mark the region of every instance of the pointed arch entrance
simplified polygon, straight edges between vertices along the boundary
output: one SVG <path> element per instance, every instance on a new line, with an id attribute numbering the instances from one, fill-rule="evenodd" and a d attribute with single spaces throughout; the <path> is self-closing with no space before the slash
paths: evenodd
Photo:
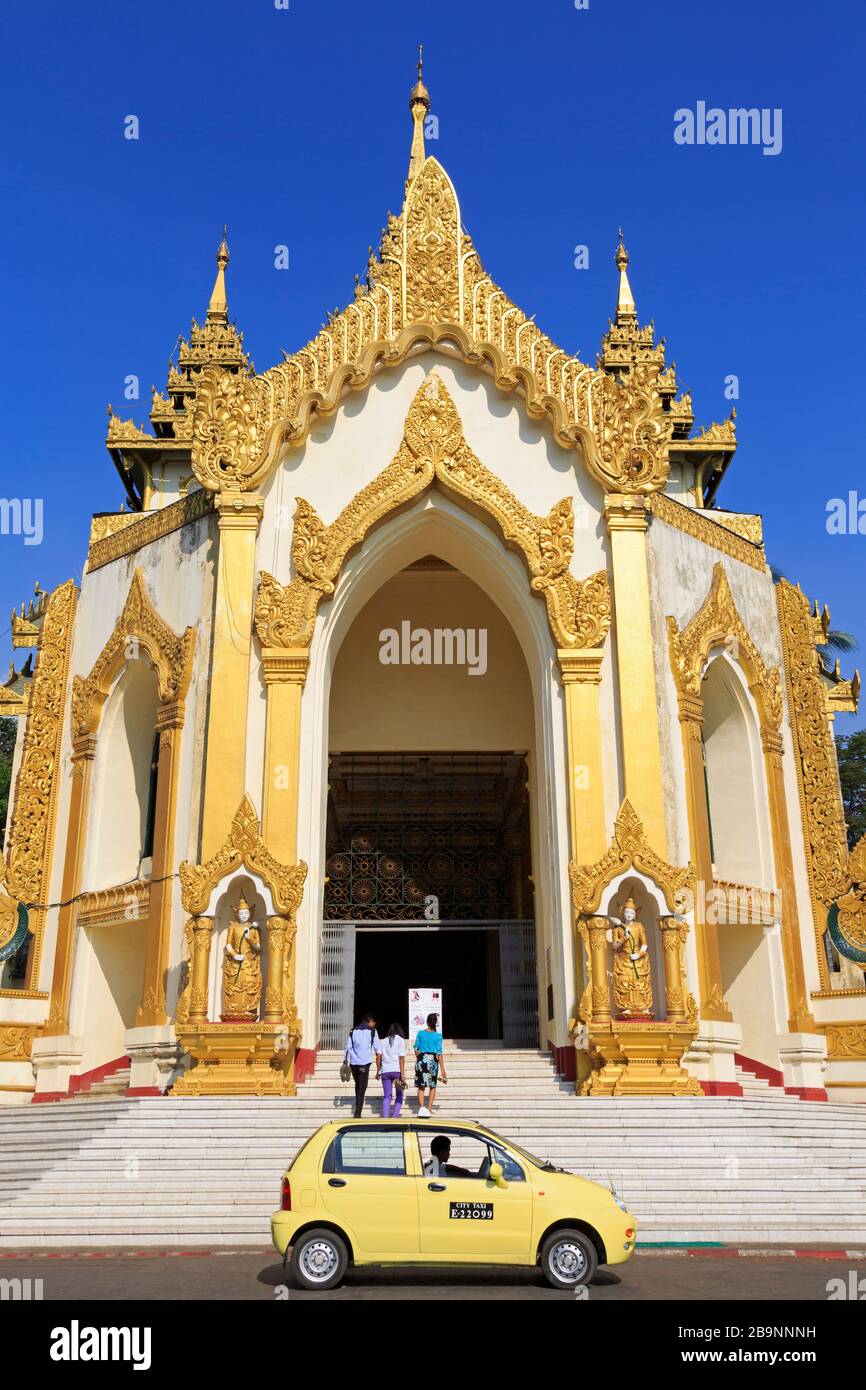
<path id="1" fill-rule="evenodd" d="M 317 899 L 309 893 L 299 931 L 298 995 L 307 999 L 302 1015 L 321 1039 L 322 925 L 337 901 L 333 893 L 326 902 L 325 879 L 328 875 L 328 800 L 336 754 L 344 773 L 350 753 L 405 755 L 403 775 L 418 774 L 421 758 L 435 754 L 431 784 L 441 789 L 463 780 L 519 790 L 518 779 L 525 779 L 526 816 L 517 833 L 526 835 L 525 857 L 534 868 L 522 867 L 523 892 L 501 893 L 495 907 L 527 912 L 534 949 L 513 967 L 518 978 L 532 954 L 532 993 L 538 1040 L 544 1046 L 555 1016 L 567 1018 L 574 971 L 567 884 L 568 838 L 565 742 L 554 649 L 544 607 L 531 593 L 522 561 L 503 544 L 484 521 L 435 490 L 381 524 L 346 563 L 330 603 L 320 609 L 304 698 L 300 782 L 302 803 L 306 787 L 313 812 L 307 826 L 299 826 L 299 853 L 310 861 L 310 883 L 321 885 Z M 442 607 L 441 629 L 478 628 L 483 620 L 488 628 L 487 668 L 483 676 L 469 676 L 467 667 L 439 668 L 408 664 L 418 692 L 428 674 L 441 684 L 407 715 L 400 702 L 407 689 L 402 667 L 379 668 L 378 617 L 408 604 L 407 585 L 416 585 L 416 629 L 430 630 L 435 614 L 425 576 L 451 577 L 453 605 Z M 485 968 L 490 987 L 478 1009 L 486 1036 L 502 1036 L 508 1021 L 500 1021 L 502 965 L 487 945 L 474 964 L 477 985 Z M 353 701 L 356 713 L 375 711 L 376 724 L 361 740 L 367 748 L 345 748 Z M 393 703 L 358 677 L 360 655 L 366 643 L 367 676 L 395 674 Z M 464 703 L 441 698 L 458 680 L 467 686 Z M 370 748 L 388 727 L 391 713 L 391 747 Z M 507 666 L 512 690 L 503 700 L 503 676 Z M 483 731 L 483 705 L 489 700 L 488 728 Z M 489 694 L 468 694 L 472 687 L 489 688 Z M 377 647 L 368 651 L 371 632 Z"/>
<path id="2" fill-rule="evenodd" d="M 354 618 L 334 663 L 330 697 L 325 889 L 323 902 L 322 1045 L 339 1046 L 352 1018 L 373 1008 L 383 1027 L 396 1020 L 406 1029 L 409 988 L 440 990 L 447 1035 L 537 1047 L 539 1036 L 528 779 L 534 741 L 531 688 L 525 659 L 508 619 L 479 585 L 443 559 L 428 553 L 385 581 Z"/>

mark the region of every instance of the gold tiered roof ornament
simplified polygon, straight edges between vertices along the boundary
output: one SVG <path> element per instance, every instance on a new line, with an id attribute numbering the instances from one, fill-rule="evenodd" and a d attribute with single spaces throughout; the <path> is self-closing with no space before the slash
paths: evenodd
<path id="1" fill-rule="evenodd" d="M 735 449 L 732 420 L 690 439 L 694 416 L 688 394 L 678 400 L 675 368 L 666 368 L 664 342 L 655 343 L 653 324 L 640 328 L 628 274 L 629 259 L 620 234 L 616 255 L 619 283 L 616 313 L 594 368 L 564 351 L 512 302 L 486 272 L 463 224 L 456 192 L 443 166 L 425 150 L 424 124 L 431 105 L 419 51 L 417 79 L 409 95 L 412 135 L 403 205 L 399 215 L 389 214 L 377 252 L 371 250 L 365 280 L 357 279 L 348 305 L 329 314 L 320 332 L 306 346 L 258 375 L 243 350 L 242 336 L 229 321 L 225 283 L 229 254 L 225 234 L 217 251 L 217 274 L 205 321 L 180 346 L 177 365 L 171 364 L 166 396 L 153 392 L 153 436 L 132 423 L 110 418 L 108 443 L 136 510 L 144 503 L 134 477 L 161 454 L 190 464 L 197 481 L 209 492 L 254 490 L 263 482 L 287 450 L 302 446 L 314 417 L 332 415 L 348 391 L 364 389 L 378 370 L 398 364 L 419 347 L 442 345 L 489 372 L 502 390 L 521 394 L 531 418 L 549 418 L 558 442 L 580 455 L 587 470 L 607 492 L 649 495 L 664 490 L 673 459 L 688 457 L 705 478 L 708 501 Z"/>
<path id="2" fill-rule="evenodd" d="M 38 646 L 39 637 L 48 597 L 37 580 L 34 590 L 34 595 L 28 603 L 22 603 L 20 614 L 14 609 L 11 616 L 12 648 L 29 648 Z"/>
<path id="3" fill-rule="evenodd" d="M 193 319 L 189 339 L 179 339 L 177 365 L 170 359 L 165 396 L 153 386 L 150 419 L 155 433 L 150 434 L 130 420 L 122 420 L 108 407 L 109 422 L 107 444 L 133 508 L 140 511 L 142 503 L 141 477 L 151 463 L 164 454 L 188 460 L 192 435 L 197 375 L 207 366 L 231 372 L 251 372 L 251 364 L 243 349 L 243 334 L 229 321 L 225 273 L 230 259 L 226 226 L 216 253 L 217 272 L 203 325 Z"/>
<path id="4" fill-rule="evenodd" d="M 17 671 L 14 662 L 11 662 L 7 679 L 0 687 L 0 717 L 17 717 L 26 714 L 29 706 L 29 697 L 33 674 L 33 652 L 28 655 L 21 671 Z"/>

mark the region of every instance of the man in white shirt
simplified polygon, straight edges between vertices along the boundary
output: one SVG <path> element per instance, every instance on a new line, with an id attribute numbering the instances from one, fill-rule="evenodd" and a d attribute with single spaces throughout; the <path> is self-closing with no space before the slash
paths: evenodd
<path id="1" fill-rule="evenodd" d="M 448 1177 L 447 1161 L 450 1156 L 451 1144 L 450 1139 L 446 1136 L 440 1135 L 435 1137 L 431 1143 L 431 1157 L 424 1166 L 424 1175 L 438 1177 Z"/>
<path id="2" fill-rule="evenodd" d="M 467 1177 L 476 1176 L 467 1169 L 450 1164 L 451 1142 L 450 1138 L 445 1135 L 437 1135 L 431 1143 L 431 1157 L 424 1166 L 424 1174 L 433 1177 Z"/>

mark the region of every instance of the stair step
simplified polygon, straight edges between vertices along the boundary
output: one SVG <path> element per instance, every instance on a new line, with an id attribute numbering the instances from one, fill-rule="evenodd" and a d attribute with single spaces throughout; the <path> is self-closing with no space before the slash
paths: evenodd
<path id="1" fill-rule="evenodd" d="M 449 1083 L 440 1086 L 430 1125 L 476 1118 L 554 1164 L 607 1184 L 611 1176 L 634 1210 L 642 1240 L 831 1243 L 866 1243 L 866 1194 L 852 1188 L 851 1173 L 866 1167 L 866 1107 L 801 1101 L 745 1070 L 738 1071 L 743 1098 L 601 1099 L 576 1097 L 574 1087 L 556 1074 L 549 1055 L 539 1050 L 445 1041 Z M 0 1108 L 0 1247 L 98 1246 L 267 1247 L 280 1175 L 299 1147 L 320 1124 L 352 1114 L 353 1089 L 339 1081 L 340 1052 L 319 1053 L 315 1075 L 291 1098 L 125 1098 L 128 1074 L 115 1073 L 74 1098 L 53 1105 Z M 364 1114 L 381 1114 L 381 1087 L 372 1079 Z M 404 1118 L 416 1118 L 411 1073 Z"/>

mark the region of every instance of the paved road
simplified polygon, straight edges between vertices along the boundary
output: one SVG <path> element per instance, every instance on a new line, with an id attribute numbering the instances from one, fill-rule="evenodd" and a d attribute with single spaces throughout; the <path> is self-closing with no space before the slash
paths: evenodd
<path id="1" fill-rule="evenodd" d="M 271 1251 L 256 1252 L 215 1252 L 208 1254 L 65 1255 L 61 1258 L 5 1257 L 0 1260 L 0 1279 L 23 1278 L 42 1279 L 44 1300 L 139 1300 L 271 1300 L 285 1296 L 287 1285 L 283 1268 Z M 620 1273 L 600 1270 L 589 1291 L 589 1301 L 642 1300 L 827 1300 L 829 1279 L 848 1279 L 854 1269 L 866 1292 L 866 1260 L 776 1257 L 694 1256 L 638 1253 Z M 350 1270 L 343 1286 L 329 1293 L 307 1293 L 291 1288 L 288 1299 L 369 1301 L 398 1300 L 468 1301 L 475 1300 L 573 1300 L 574 1296 L 549 1289 L 537 1274 L 487 1269 L 474 1272 L 415 1270 Z"/>

